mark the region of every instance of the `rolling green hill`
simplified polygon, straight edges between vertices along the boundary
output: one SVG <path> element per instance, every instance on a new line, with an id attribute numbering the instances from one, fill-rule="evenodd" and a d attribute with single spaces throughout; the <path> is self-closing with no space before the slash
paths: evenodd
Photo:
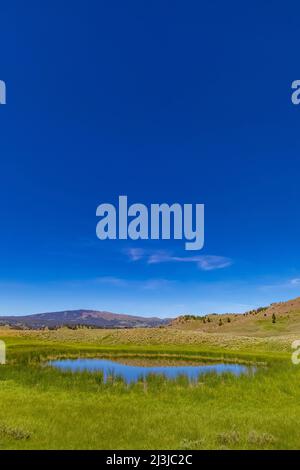
<path id="1" fill-rule="evenodd" d="M 252 336 L 265 337 L 281 335 L 300 334 L 300 297 L 286 302 L 275 303 L 266 308 L 262 308 L 241 314 L 211 314 L 201 317 L 196 317 L 192 315 L 187 315 L 179 317 L 172 322 L 171 328 L 180 329 L 201 331 L 209 333 L 215 333 L 232 334 L 246 336 Z"/>

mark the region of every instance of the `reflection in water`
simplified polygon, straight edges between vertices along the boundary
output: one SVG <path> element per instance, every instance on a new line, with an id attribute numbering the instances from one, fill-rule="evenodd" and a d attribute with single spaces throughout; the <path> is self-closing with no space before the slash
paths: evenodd
<path id="1" fill-rule="evenodd" d="M 191 381 L 197 380 L 199 376 L 211 372 L 219 374 L 226 373 L 231 373 L 237 376 L 244 374 L 255 372 L 255 367 L 238 364 L 220 363 L 198 363 L 187 361 L 185 362 L 181 360 L 177 362 L 173 360 L 159 360 L 151 361 L 144 359 L 121 359 L 115 360 L 90 358 L 80 358 L 76 359 L 53 360 L 48 364 L 62 370 L 77 372 L 83 371 L 96 372 L 102 372 L 105 383 L 109 377 L 122 377 L 126 383 L 135 382 L 150 375 L 161 375 L 169 379 L 175 379 L 180 376 L 184 376 Z"/>

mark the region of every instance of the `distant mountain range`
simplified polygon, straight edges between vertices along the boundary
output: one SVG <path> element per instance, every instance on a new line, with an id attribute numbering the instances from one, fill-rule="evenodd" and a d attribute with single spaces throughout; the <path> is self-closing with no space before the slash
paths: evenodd
<path id="1" fill-rule="evenodd" d="M 151 327 L 156 327 L 166 325 L 170 323 L 171 319 L 162 319 L 155 317 L 144 317 L 120 314 L 103 311 L 86 310 L 83 309 L 79 310 L 71 310 L 56 312 L 41 313 L 23 316 L 4 316 L 0 317 L 0 325 L 7 325 L 16 328 L 42 329 L 45 328 L 58 328 L 64 326 L 72 327 L 83 326 L 87 326 L 95 328 L 122 328 Z"/>
<path id="2" fill-rule="evenodd" d="M 269 306 L 243 313 L 209 314 L 199 316 L 195 315 L 183 315 L 176 318 L 163 319 L 156 317 L 145 317 L 113 313 L 105 311 L 85 310 L 86 309 L 43 313 L 21 316 L 0 316 L 0 326 L 6 325 L 18 329 L 54 329 L 64 326 L 75 328 L 79 326 L 85 326 L 93 328 L 153 328 L 167 325 L 171 328 L 223 333 L 240 334 L 258 336 L 268 336 L 278 334 L 300 334 L 300 297 L 288 301 L 274 303 Z"/>

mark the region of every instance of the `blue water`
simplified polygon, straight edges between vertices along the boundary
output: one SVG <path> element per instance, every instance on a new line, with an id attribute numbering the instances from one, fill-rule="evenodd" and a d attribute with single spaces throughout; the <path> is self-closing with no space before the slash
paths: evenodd
<path id="1" fill-rule="evenodd" d="M 157 375 L 161 375 L 169 379 L 175 379 L 179 376 L 185 376 L 191 381 L 197 380 L 199 376 L 210 372 L 214 372 L 218 374 L 231 373 L 237 376 L 243 374 L 252 373 L 256 370 L 254 367 L 238 364 L 228 364 L 224 363 L 193 365 L 163 365 L 151 366 L 131 365 L 125 364 L 120 361 L 114 361 L 106 359 L 97 359 L 80 358 L 76 359 L 69 359 L 50 361 L 50 365 L 65 371 L 71 371 L 75 372 L 84 371 L 94 372 L 101 371 L 105 382 L 110 377 L 122 377 L 126 383 L 135 382 L 151 374 Z"/>

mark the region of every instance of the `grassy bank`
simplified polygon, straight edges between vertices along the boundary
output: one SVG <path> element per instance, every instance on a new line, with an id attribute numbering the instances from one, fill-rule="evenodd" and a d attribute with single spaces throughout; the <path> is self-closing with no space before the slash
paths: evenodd
<path id="1" fill-rule="evenodd" d="M 179 331 L 171 332 L 167 329 L 148 330 L 148 337 L 143 330 L 62 330 L 50 332 L 19 332 L 3 329 L 0 336 L 7 344 L 8 365 L 0 366 L 0 448 L 5 449 L 181 449 L 265 449 L 269 448 L 282 449 L 298 448 L 300 439 L 299 421 L 300 417 L 300 368 L 291 364 L 289 347 L 290 339 L 268 340 L 253 338 L 230 338 L 226 335 L 197 335 Z M 223 359 L 242 362 L 249 361 L 265 362 L 269 366 L 260 368 L 255 375 L 238 377 L 212 374 L 202 376 L 196 384 L 189 384 L 183 377 L 171 383 L 159 377 L 150 377 L 147 381 L 127 386 L 121 380 L 103 384 L 101 374 L 79 373 L 75 374 L 63 372 L 44 366 L 44 361 L 51 357 L 77 355 L 98 355 L 102 354 L 137 355 L 165 355 L 172 356 Z"/>

